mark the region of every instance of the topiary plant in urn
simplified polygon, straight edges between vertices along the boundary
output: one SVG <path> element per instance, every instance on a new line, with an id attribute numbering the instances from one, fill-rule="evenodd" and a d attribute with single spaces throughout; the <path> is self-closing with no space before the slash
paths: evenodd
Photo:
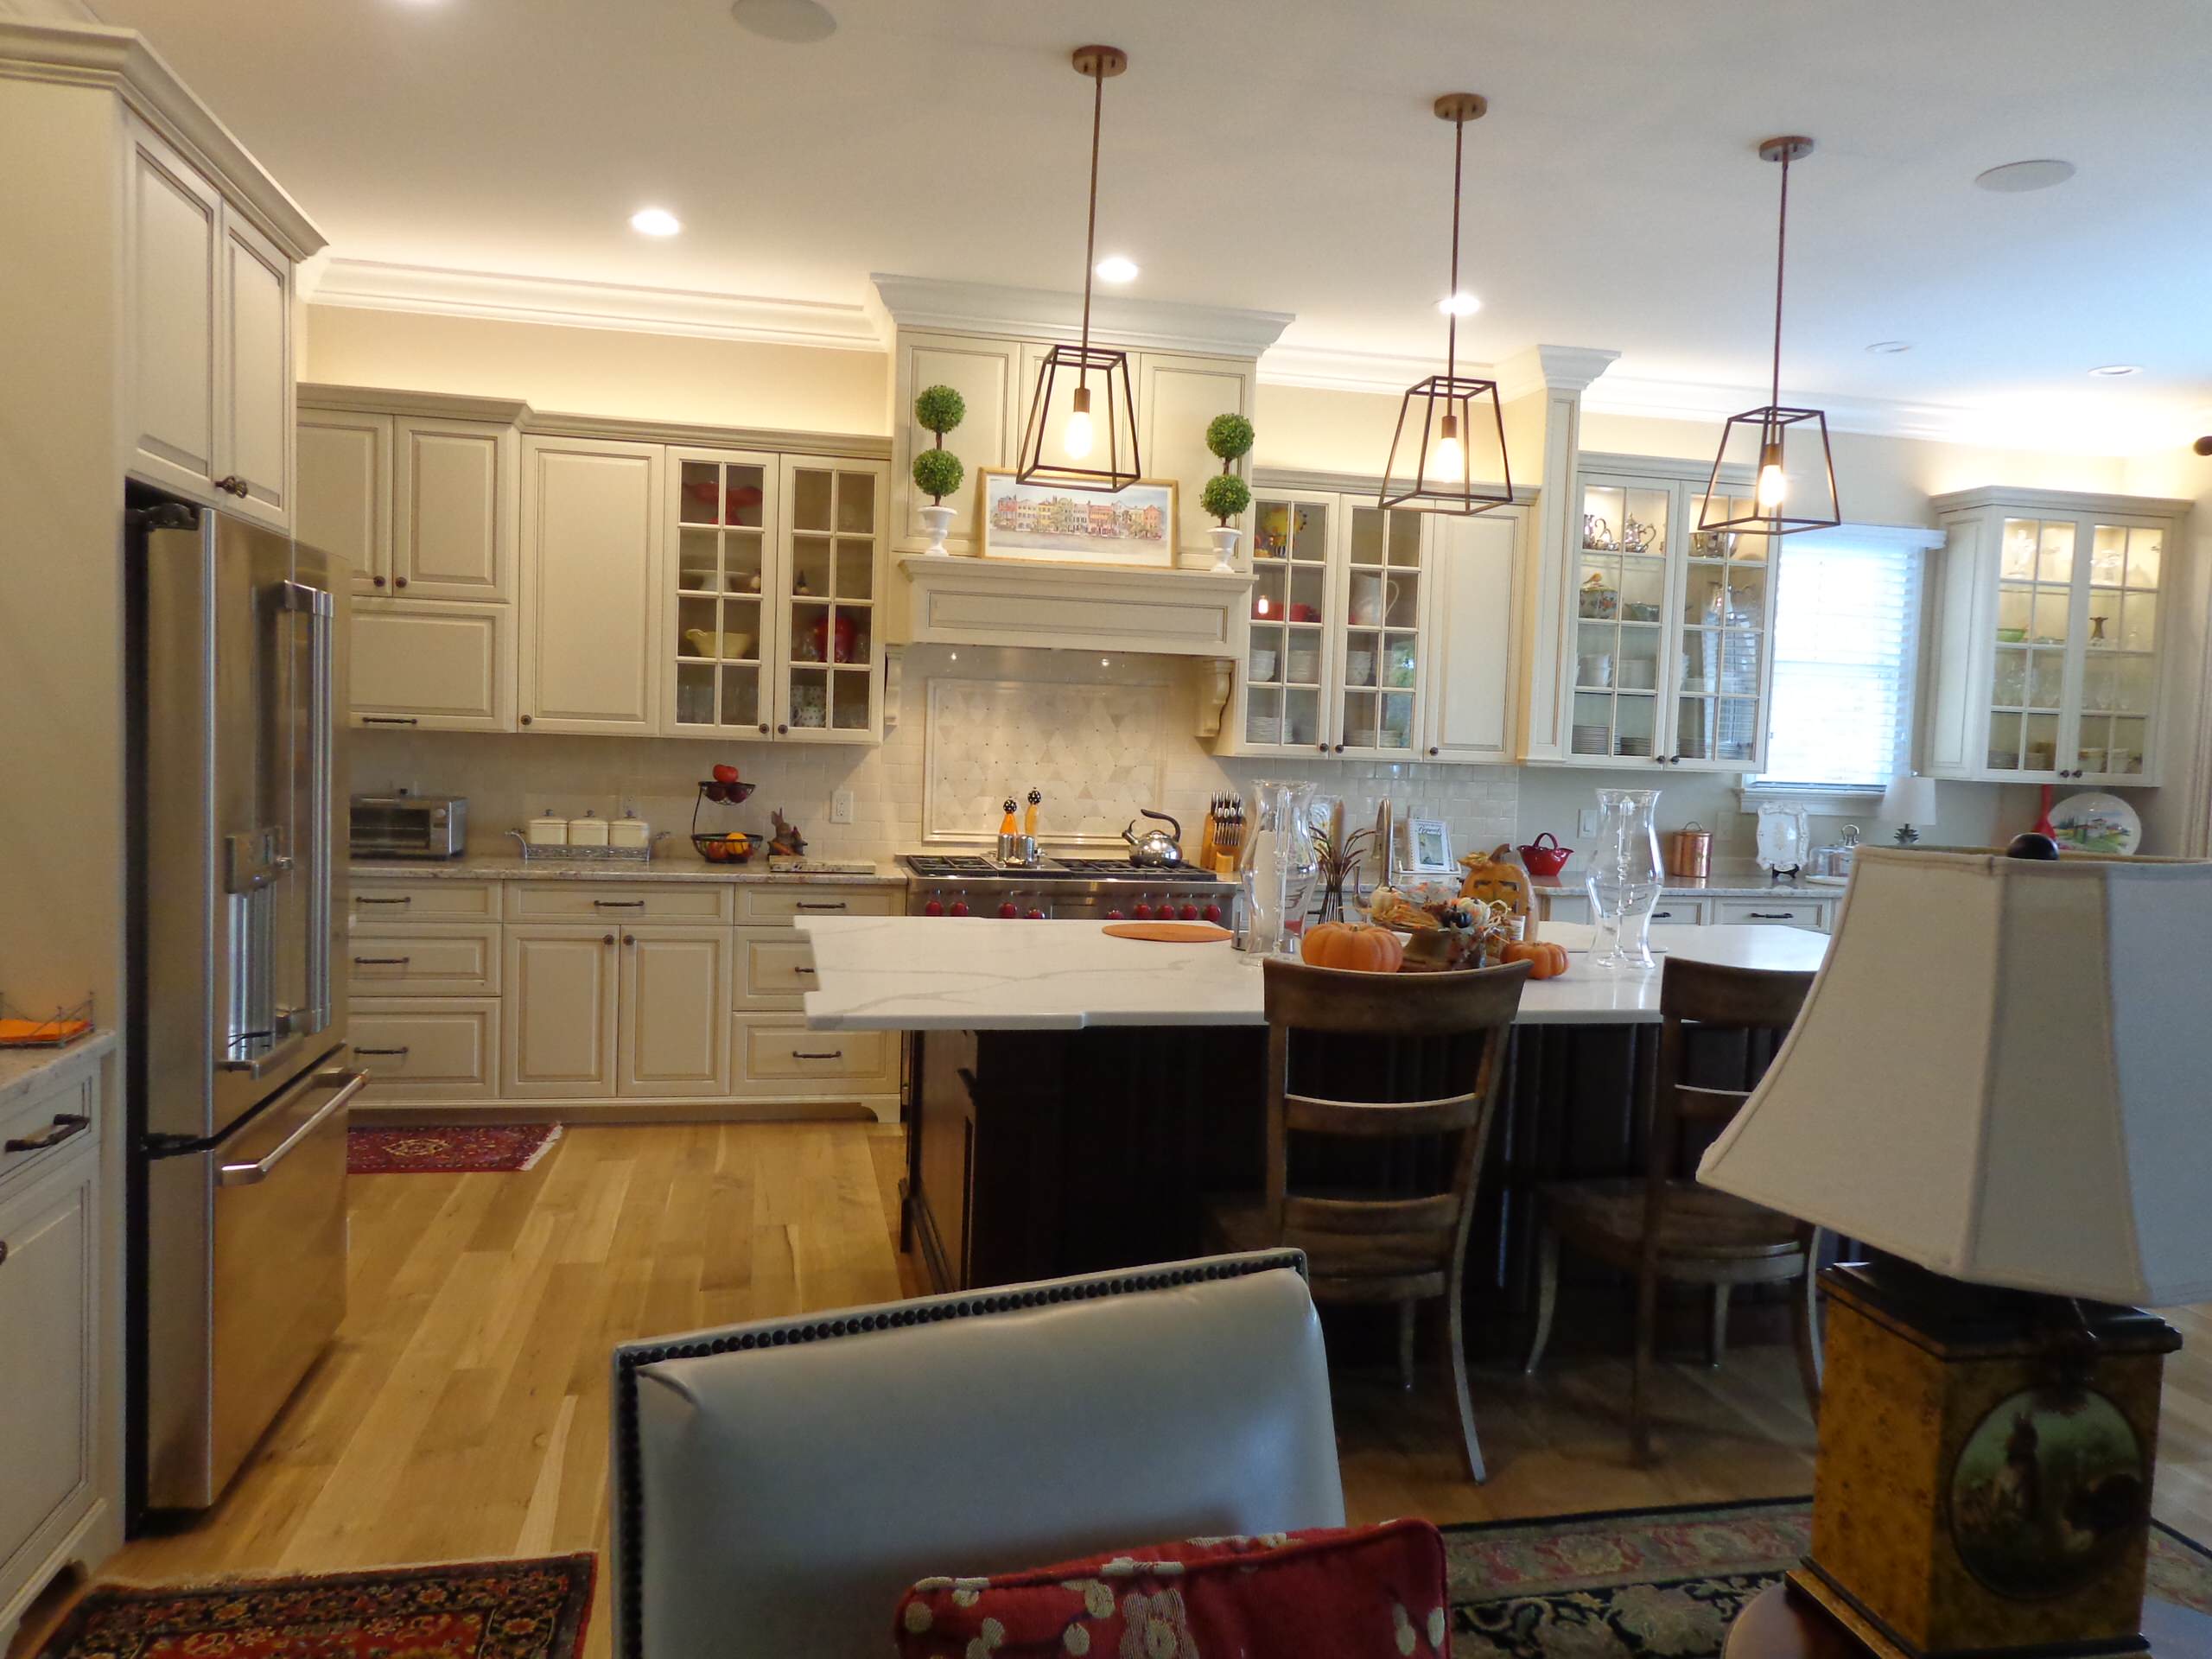
<path id="1" fill-rule="evenodd" d="M 945 537 L 957 510 L 944 505 L 944 497 L 957 493 L 964 476 L 964 467 L 957 454 L 944 448 L 944 435 L 957 427 L 964 417 L 964 400 L 956 389 L 938 384 L 925 389 L 915 398 L 913 411 L 916 423 L 933 434 L 934 444 L 915 454 L 910 472 L 916 488 L 931 497 L 931 505 L 918 509 L 932 538 L 926 552 L 931 556 L 948 556 Z"/>

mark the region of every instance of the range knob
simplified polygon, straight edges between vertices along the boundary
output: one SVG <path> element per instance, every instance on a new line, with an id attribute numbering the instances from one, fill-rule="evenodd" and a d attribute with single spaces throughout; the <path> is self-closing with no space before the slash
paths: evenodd
<path id="1" fill-rule="evenodd" d="M 1194 921 L 1199 919 L 1200 912 L 1198 906 L 1193 902 L 1186 901 L 1180 907 L 1179 912 L 1179 918 L 1185 921 Z"/>
<path id="2" fill-rule="evenodd" d="M 1109 908 L 1105 914 L 1105 918 L 1109 921 L 1117 922 L 1124 919 L 1124 913 L 1120 908 Z"/>
<path id="3" fill-rule="evenodd" d="M 1134 908 L 1135 919 L 1144 921 L 1153 919 L 1154 909 L 1150 903 L 1141 900 Z"/>
<path id="4" fill-rule="evenodd" d="M 940 899 L 933 896 L 925 902 L 923 913 L 928 917 L 940 917 L 945 913 L 944 903 Z"/>
<path id="5" fill-rule="evenodd" d="M 1046 919 L 1046 913 L 1041 908 L 1033 907 L 1026 912 L 1027 919 Z"/>
<path id="6" fill-rule="evenodd" d="M 1210 902 L 1203 908 L 1202 918 L 1205 921 L 1218 925 L 1222 920 L 1223 913 L 1220 906 L 1217 903 Z"/>
<path id="7" fill-rule="evenodd" d="M 1020 918 L 1020 912 L 1019 907 L 1011 899 L 1001 902 L 998 908 L 997 914 L 1001 919 L 1014 919 Z"/>
<path id="8" fill-rule="evenodd" d="M 948 913 L 952 917 L 963 918 L 970 914 L 969 906 L 964 899 L 956 899 L 949 908 Z"/>

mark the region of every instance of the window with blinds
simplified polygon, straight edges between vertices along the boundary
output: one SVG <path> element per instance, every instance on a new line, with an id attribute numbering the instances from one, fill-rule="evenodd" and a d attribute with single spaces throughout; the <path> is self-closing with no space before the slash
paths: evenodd
<path id="1" fill-rule="evenodd" d="M 1847 528 L 1781 539 L 1767 770 L 1755 779 L 1758 786 L 1878 790 L 1910 764 L 1923 553 L 1889 538 L 1853 535 Z"/>

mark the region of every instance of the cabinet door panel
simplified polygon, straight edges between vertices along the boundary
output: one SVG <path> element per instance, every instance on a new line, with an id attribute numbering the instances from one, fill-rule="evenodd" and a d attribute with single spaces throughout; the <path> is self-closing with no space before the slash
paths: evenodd
<path id="1" fill-rule="evenodd" d="M 512 614 L 506 607 L 389 601 L 355 605 L 351 616 L 350 723 L 358 726 L 405 726 L 424 729 L 509 731 L 514 729 Z"/>
<path id="2" fill-rule="evenodd" d="M 92 1479 L 96 1272 L 95 1160 L 79 1155 L 0 1208 L 0 1241 L 7 1245 L 4 1268 L 0 1268 L 0 1399 L 7 1402 L 8 1447 L 5 1479 L 0 1479 L 0 1605 L 21 1589 L 83 1508 Z"/>
<path id="3" fill-rule="evenodd" d="M 1205 443 L 1207 425 L 1215 416 L 1229 411 L 1249 416 L 1253 371 L 1250 363 L 1144 353 L 1139 365 L 1137 397 L 1143 435 L 1141 454 L 1147 477 L 1175 480 L 1178 486 L 1178 542 L 1190 556 L 1185 563 L 1212 559 L 1207 531 L 1215 524 L 1199 506 L 1199 493 L 1221 467 Z M 1249 528 L 1249 512 L 1238 524 Z"/>
<path id="4" fill-rule="evenodd" d="M 129 221 L 125 238 L 127 406 L 131 423 L 130 467 L 150 480 L 207 499 L 215 474 L 218 257 L 221 205 L 213 188 L 148 129 L 134 120 L 130 124 Z"/>
<path id="5" fill-rule="evenodd" d="M 1438 518 L 1429 568 L 1431 616 L 1424 661 L 1428 731 L 1425 751 L 1427 758 L 1471 762 L 1508 762 L 1512 759 L 1518 668 L 1515 626 L 1519 567 L 1519 518 L 1499 511 L 1470 518 Z"/>
<path id="6" fill-rule="evenodd" d="M 448 924 L 441 925 L 405 925 L 376 932 L 353 927 L 346 940 L 351 968 L 350 990 L 357 997 L 495 996 L 499 989 L 500 941 L 499 926 L 493 924 Z"/>
<path id="7" fill-rule="evenodd" d="M 615 1094 L 620 936 L 611 926 L 509 928 L 505 934 L 503 970 L 502 1094 L 512 1098 L 611 1098 Z"/>
<path id="8" fill-rule="evenodd" d="M 732 999 L 732 942 L 729 929 L 715 927 L 626 932 L 621 949 L 620 1093 L 632 1097 L 696 1097 L 726 1095 L 728 1085 L 728 1011 Z"/>
<path id="9" fill-rule="evenodd" d="M 603 441 L 531 439 L 524 442 L 524 544 L 530 550 L 523 592 L 524 630 L 520 653 L 523 712 L 535 731 L 651 734 L 658 725 L 663 451 L 658 446 Z"/>
<path id="10" fill-rule="evenodd" d="M 223 219 L 224 369 L 218 405 L 224 414 L 216 463 L 218 476 L 234 475 L 246 488 L 232 509 L 279 528 L 289 527 L 292 505 L 293 397 L 290 264 L 281 251 L 238 215 L 226 210 Z"/>
<path id="11" fill-rule="evenodd" d="M 388 594 L 390 574 L 392 423 L 390 416 L 336 410 L 302 410 L 296 437 L 296 532 L 300 541 L 346 561 L 353 569 L 353 590 L 359 596 Z"/>
<path id="12" fill-rule="evenodd" d="M 518 448 L 512 429 L 475 423 L 404 417 L 394 425 L 397 518 L 392 537 L 394 588 L 411 598 L 504 602 L 513 598 L 516 531 L 510 481 Z"/>
<path id="13" fill-rule="evenodd" d="M 908 335 L 903 343 L 900 382 L 902 404 L 897 415 L 906 426 L 895 486 L 902 505 L 898 519 L 901 550 L 918 550 L 927 544 L 928 535 L 918 512 L 929 499 L 912 487 L 909 469 L 913 454 L 934 443 L 933 435 L 912 423 L 912 400 L 920 391 L 935 385 L 947 385 L 961 394 L 965 404 L 965 417 L 944 443 L 963 461 L 967 475 L 961 491 L 947 503 L 956 508 L 947 544 L 963 552 L 973 547 L 976 475 L 982 467 L 1002 468 L 1014 465 L 1016 344 L 1007 340 Z"/>

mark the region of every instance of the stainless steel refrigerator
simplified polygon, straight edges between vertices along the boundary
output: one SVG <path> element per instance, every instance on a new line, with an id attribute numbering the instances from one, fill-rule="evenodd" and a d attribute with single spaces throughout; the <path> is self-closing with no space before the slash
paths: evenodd
<path id="1" fill-rule="evenodd" d="M 345 679 L 348 568 L 313 549 L 216 511 L 168 503 L 130 511 L 124 551 L 130 579 L 132 889 L 131 1482 L 135 1510 L 203 1508 L 213 1503 L 336 1331 L 345 1308 L 346 1119 L 365 1076 L 347 1065 L 340 696 Z"/>

